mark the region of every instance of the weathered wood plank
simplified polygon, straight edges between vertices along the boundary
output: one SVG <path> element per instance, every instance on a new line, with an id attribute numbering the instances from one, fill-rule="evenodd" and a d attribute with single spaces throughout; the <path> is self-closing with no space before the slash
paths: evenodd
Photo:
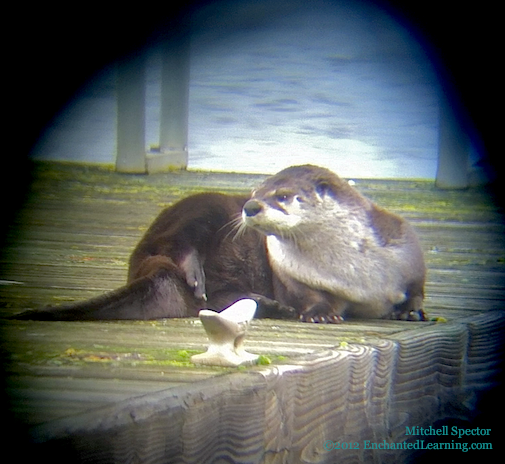
<path id="1" fill-rule="evenodd" d="M 426 306 L 430 315 L 449 322 L 349 321 L 341 325 L 300 324 L 296 322 L 260 320 L 252 321 L 245 347 L 273 366 L 254 366 L 243 370 L 201 367 L 190 364 L 189 356 L 206 348 L 206 338 L 199 322 L 193 319 L 144 322 L 72 322 L 0 321 L 1 355 L 11 410 L 38 443 L 53 439 L 61 459 L 78 456 L 84 462 L 125 462 L 132 460 L 151 462 L 209 462 L 221 459 L 236 462 L 278 462 L 393 461 L 398 462 L 410 453 L 352 450 L 330 451 L 324 447 L 325 440 L 387 440 L 402 442 L 411 438 L 405 436 L 405 425 L 421 426 L 442 418 L 446 405 L 461 406 L 468 396 L 493 385 L 503 352 L 505 288 L 505 225 L 500 208 L 485 190 L 438 191 L 427 181 L 356 181 L 357 187 L 372 199 L 410 219 L 419 234 L 429 270 L 426 288 Z M 182 172 L 151 176 L 125 176 L 98 168 L 54 163 L 37 165 L 29 199 L 8 233 L 7 244 L 0 255 L 0 279 L 21 282 L 0 286 L 0 316 L 4 317 L 26 308 L 89 298 L 124 284 L 128 258 L 135 244 L 159 211 L 179 197 L 203 190 L 247 192 L 264 176 Z"/>

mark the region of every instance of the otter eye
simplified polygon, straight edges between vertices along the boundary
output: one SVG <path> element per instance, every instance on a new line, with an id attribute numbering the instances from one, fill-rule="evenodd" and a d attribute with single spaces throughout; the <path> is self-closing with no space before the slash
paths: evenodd
<path id="1" fill-rule="evenodd" d="M 290 197 L 289 195 L 285 194 L 277 194 L 275 197 L 276 201 L 283 203 L 288 201 Z"/>

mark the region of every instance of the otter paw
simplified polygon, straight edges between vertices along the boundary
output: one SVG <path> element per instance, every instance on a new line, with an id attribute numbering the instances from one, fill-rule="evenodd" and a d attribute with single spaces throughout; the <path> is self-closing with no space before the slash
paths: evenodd
<path id="1" fill-rule="evenodd" d="M 276 300 L 271 299 L 262 295 L 254 294 L 249 294 L 249 298 L 254 299 L 258 304 L 258 309 L 256 313 L 256 318 L 289 319 L 296 319 L 298 314 L 298 313 L 293 307 L 284 305 L 280 303 Z"/>
<path id="2" fill-rule="evenodd" d="M 324 323 L 335 324 L 342 323 L 345 319 L 341 316 L 333 314 L 316 314 L 304 313 L 299 316 L 300 321 L 304 322 L 315 323 Z"/>
<path id="3" fill-rule="evenodd" d="M 426 314 L 423 309 L 419 309 L 421 310 L 414 310 L 409 312 L 407 318 L 408 316 L 407 320 L 412 321 L 427 321 L 428 319 Z"/>
<path id="4" fill-rule="evenodd" d="M 420 310 L 402 311 L 398 310 L 394 311 L 391 315 L 391 319 L 397 320 L 410 321 L 416 321 L 414 322 L 423 321 L 428 321 L 427 316 L 423 309 L 418 309 Z"/>

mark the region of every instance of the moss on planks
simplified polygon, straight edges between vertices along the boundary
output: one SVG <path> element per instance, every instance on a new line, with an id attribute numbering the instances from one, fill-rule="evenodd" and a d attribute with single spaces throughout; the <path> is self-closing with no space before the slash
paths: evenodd
<path id="1" fill-rule="evenodd" d="M 183 196 L 209 190 L 233 193 L 247 193 L 266 176 L 255 175 L 197 172 L 177 172 L 155 175 L 131 175 L 119 174 L 108 168 L 67 163 L 34 163 L 33 174 L 34 181 L 27 201 L 11 231 L 7 247 L 0 257 L 0 279 L 20 281 L 25 285 L 11 285 L 0 289 L 0 305 L 5 315 L 24 309 L 85 299 L 122 285 L 125 281 L 129 254 L 151 222 L 163 208 Z M 504 299 L 502 280 L 505 273 L 505 228 L 500 209 L 484 189 L 452 192 L 436 190 L 430 181 L 409 181 L 356 180 L 356 188 L 377 203 L 410 219 L 419 233 L 429 269 L 427 288 L 427 309 L 433 317 L 455 317 L 472 311 L 499 308 Z M 382 330 L 404 330 L 405 325 L 396 326 L 394 322 L 373 321 L 373 329 L 365 330 L 366 324 L 358 323 L 356 331 L 346 332 L 354 323 L 346 323 L 344 328 L 307 327 L 299 325 L 269 324 L 261 335 L 262 339 L 269 338 L 288 348 L 284 350 L 257 350 L 271 360 L 278 356 L 290 356 L 297 352 L 288 343 L 290 339 L 302 346 L 328 346 L 357 341 L 380 334 Z M 58 346 L 56 359 L 71 364 L 96 362 L 111 366 L 116 362 L 133 365 L 137 362 L 185 362 L 171 355 L 165 358 L 149 351 L 139 353 L 139 359 L 110 355 L 106 353 L 131 353 L 136 351 L 117 343 L 110 343 L 102 332 L 103 340 L 94 344 L 107 348 L 102 350 L 89 344 L 77 345 L 73 342 Z M 160 350 L 171 350 L 175 353 L 194 349 L 182 343 L 167 349 L 164 341 L 156 339 Z M 144 326 L 145 334 L 130 339 L 141 348 L 145 339 L 154 337 L 148 326 Z M 119 322 L 118 331 L 128 337 L 133 324 Z M 88 334 L 98 332 L 108 324 L 99 323 L 86 329 Z M 73 332 L 72 325 L 64 325 L 57 330 Z M 253 330 L 249 339 L 254 347 L 257 333 Z M 199 350 L 204 350 L 205 342 L 203 338 Z M 50 332 L 49 325 L 41 332 Z"/>
<path id="2" fill-rule="evenodd" d="M 203 352 L 207 347 L 207 339 L 201 323 L 195 318 L 150 321 L 48 322 L 26 321 L 3 321 L 0 327 L 0 337 L 5 348 L 3 362 L 5 370 L 14 375 L 49 375 L 56 376 L 75 375 L 77 370 L 81 371 L 80 375 L 105 377 L 130 378 L 135 371 L 141 377 L 160 378 L 169 376 L 188 379 L 193 375 L 216 375 L 238 370 L 231 368 L 207 367 L 193 364 L 190 360 L 191 355 Z M 289 363 L 304 355 L 317 351 L 345 347 L 350 343 L 361 343 L 407 330 L 413 330 L 431 323 L 412 323 L 396 321 L 353 321 L 340 325 L 301 324 L 297 322 L 269 320 L 254 320 L 250 328 L 246 340 L 246 349 L 260 355 L 258 365 L 279 364 Z M 238 369 L 255 369 L 253 366 Z"/>
<path id="3" fill-rule="evenodd" d="M 139 196 L 145 201 L 160 201 L 164 204 L 169 203 L 174 199 L 191 193 L 209 190 L 221 191 L 233 193 L 248 191 L 266 176 L 251 174 L 238 176 L 232 173 L 216 173 L 193 171 L 176 171 L 168 173 L 151 175 L 133 175 L 119 174 L 106 167 L 95 165 L 88 165 L 68 163 L 38 162 L 33 164 L 33 171 L 32 175 L 35 179 L 31 189 L 31 193 L 43 193 L 45 198 L 53 198 L 57 196 L 56 192 L 65 193 L 83 194 L 79 199 L 87 201 L 97 198 L 107 201 L 123 201 Z M 47 189 L 47 185 L 52 185 L 52 191 Z"/>
<path id="4" fill-rule="evenodd" d="M 157 373 L 162 376 L 167 375 L 167 370 L 194 369 L 215 374 L 230 372 L 236 369 L 207 367 L 193 364 L 190 360 L 191 356 L 205 351 L 208 345 L 205 333 L 199 320 L 187 318 L 151 321 L 50 322 L 22 321 L 4 321 L 0 328 L 0 336 L 3 346 L 6 347 L 3 363 L 7 371 L 37 374 L 42 372 L 42 368 L 56 369 L 89 368 L 113 371 L 119 369 L 135 369 L 145 372 Z M 263 353 L 258 364 L 263 365 L 268 364 L 273 360 L 285 360 L 287 356 L 268 351 Z"/>

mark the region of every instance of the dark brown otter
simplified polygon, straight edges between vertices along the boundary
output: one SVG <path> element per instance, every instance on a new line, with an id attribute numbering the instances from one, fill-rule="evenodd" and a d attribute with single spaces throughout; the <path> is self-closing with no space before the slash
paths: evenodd
<path id="1" fill-rule="evenodd" d="M 186 198 L 164 210 L 154 222 L 132 253 L 127 284 L 121 288 L 94 299 L 71 305 L 25 312 L 16 317 L 21 319 L 61 320 L 149 319 L 196 316 L 201 308 L 221 310 L 242 298 L 249 297 L 259 301 L 257 317 L 290 318 L 319 322 L 338 322 L 346 315 L 424 320 L 422 305 L 425 270 L 422 253 L 414 233 L 406 221 L 376 206 L 337 176 L 326 169 L 313 166 L 299 166 L 286 169 L 266 180 L 250 197 L 205 193 Z"/>

